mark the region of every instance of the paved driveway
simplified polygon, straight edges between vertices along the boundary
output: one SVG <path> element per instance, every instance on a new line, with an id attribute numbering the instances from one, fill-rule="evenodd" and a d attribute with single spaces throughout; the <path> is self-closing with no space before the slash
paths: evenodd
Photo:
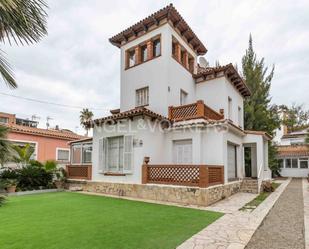
<path id="1" fill-rule="evenodd" d="M 246 247 L 246 249 L 305 249 L 304 228 L 304 211 L 302 183 L 302 179 L 293 179 L 279 198 L 264 220 L 260 227 L 256 231 Z"/>

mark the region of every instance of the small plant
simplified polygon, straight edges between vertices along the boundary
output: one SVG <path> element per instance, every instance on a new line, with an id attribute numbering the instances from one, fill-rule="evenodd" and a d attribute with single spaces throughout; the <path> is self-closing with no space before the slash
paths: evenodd
<path id="1" fill-rule="evenodd" d="M 59 189 L 63 188 L 63 185 L 66 179 L 66 172 L 64 168 L 61 168 L 56 171 L 55 170 L 55 174 L 56 180 L 54 181 L 55 187 L 56 185 L 57 189 Z"/>
<path id="2" fill-rule="evenodd" d="M 4 186 L 6 189 L 8 193 L 15 193 L 16 191 L 16 189 L 18 181 L 15 179 L 5 179 L 4 181 L 3 179 L 4 185 Z"/>
<path id="3" fill-rule="evenodd" d="M 273 182 L 267 181 L 265 182 L 263 182 L 262 187 L 263 191 L 266 192 L 272 192 L 274 191 L 274 187 L 272 183 Z"/>

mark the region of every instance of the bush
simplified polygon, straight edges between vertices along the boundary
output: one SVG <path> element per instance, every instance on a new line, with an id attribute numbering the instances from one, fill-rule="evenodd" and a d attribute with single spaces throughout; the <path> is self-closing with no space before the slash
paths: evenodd
<path id="1" fill-rule="evenodd" d="M 18 183 L 17 187 L 22 190 L 31 190 L 45 188 L 51 188 L 53 185 L 53 173 L 47 171 L 43 168 L 33 166 L 29 165 L 17 170 L 18 174 Z"/>
<path id="2" fill-rule="evenodd" d="M 39 167 L 43 168 L 44 166 L 42 163 L 36 160 L 31 160 L 30 163 L 30 165 L 35 167 Z"/>
<path id="3" fill-rule="evenodd" d="M 10 168 L 3 170 L 0 175 L 0 178 L 3 179 L 16 179 L 18 178 L 18 174 L 16 170 L 10 169 L 8 169 Z"/>

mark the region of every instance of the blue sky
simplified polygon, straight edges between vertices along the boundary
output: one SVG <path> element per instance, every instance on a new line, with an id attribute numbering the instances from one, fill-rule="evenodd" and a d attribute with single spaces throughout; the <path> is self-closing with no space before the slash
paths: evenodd
<path id="1" fill-rule="evenodd" d="M 110 1 L 91 0 L 87 1 L 77 0 L 72 1 L 49 0 L 48 36 L 43 38 L 40 43 L 24 47 L 3 45 L 2 49 L 7 53 L 7 57 L 13 67 L 19 86 L 18 90 L 10 90 L 4 84 L 0 84 L 0 93 L 5 93 L 43 100 L 67 105 L 92 107 L 96 118 L 108 114 L 109 109 L 119 107 L 120 65 L 120 50 L 109 43 L 108 38 L 172 2 L 177 9 L 208 49 L 206 58 L 213 66 L 217 60 L 222 64 L 236 63 L 240 66 L 241 59 L 248 45 L 248 36 L 252 33 L 255 51 L 260 58 L 264 56 L 266 65 L 270 67 L 275 63 L 275 74 L 272 84 L 271 93 L 273 102 L 279 104 L 290 104 L 294 102 L 302 104 L 309 108 L 309 10 L 309 1 L 274 1 L 252 0 L 236 1 L 226 0 L 154 1 L 143 1 L 139 0 L 127 1 L 116 0 Z M 58 125 L 62 128 L 67 128 L 80 133 L 84 133 L 79 124 L 79 109 L 73 108 L 67 108 L 37 103 L 0 95 L 0 111 L 15 113 L 18 117 L 29 118 L 34 114 L 41 116 L 40 126 L 45 128 L 46 116 L 54 118 L 50 121 L 52 126 Z"/>

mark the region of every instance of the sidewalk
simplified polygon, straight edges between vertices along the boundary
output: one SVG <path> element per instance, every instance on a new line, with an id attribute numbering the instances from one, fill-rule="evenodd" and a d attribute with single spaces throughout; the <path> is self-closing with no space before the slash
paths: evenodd
<path id="1" fill-rule="evenodd" d="M 308 249 L 309 249 L 309 184 L 307 179 L 303 179 L 303 190 L 304 208 L 304 217 L 305 235 L 305 248 Z"/>
<path id="2" fill-rule="evenodd" d="M 256 230 L 260 225 L 265 217 L 283 192 L 290 182 L 290 179 L 285 181 L 262 203 L 252 212 L 241 211 L 237 210 L 242 207 L 247 202 L 254 198 L 256 195 L 252 195 L 249 200 L 248 195 L 246 197 L 241 193 L 232 196 L 228 199 L 220 202 L 206 209 L 208 210 L 228 212 L 225 215 L 201 231 L 193 236 L 178 247 L 178 249 L 243 249 L 247 244 Z M 248 198 L 248 199 L 244 204 L 244 198 Z"/>
<path id="3" fill-rule="evenodd" d="M 292 179 L 292 180 L 263 221 L 262 225 L 257 229 L 250 241 L 246 247 L 246 249 L 262 249 L 266 248 L 271 249 L 305 249 L 304 230 L 304 216 L 303 193 L 303 188 L 302 179 Z"/>

